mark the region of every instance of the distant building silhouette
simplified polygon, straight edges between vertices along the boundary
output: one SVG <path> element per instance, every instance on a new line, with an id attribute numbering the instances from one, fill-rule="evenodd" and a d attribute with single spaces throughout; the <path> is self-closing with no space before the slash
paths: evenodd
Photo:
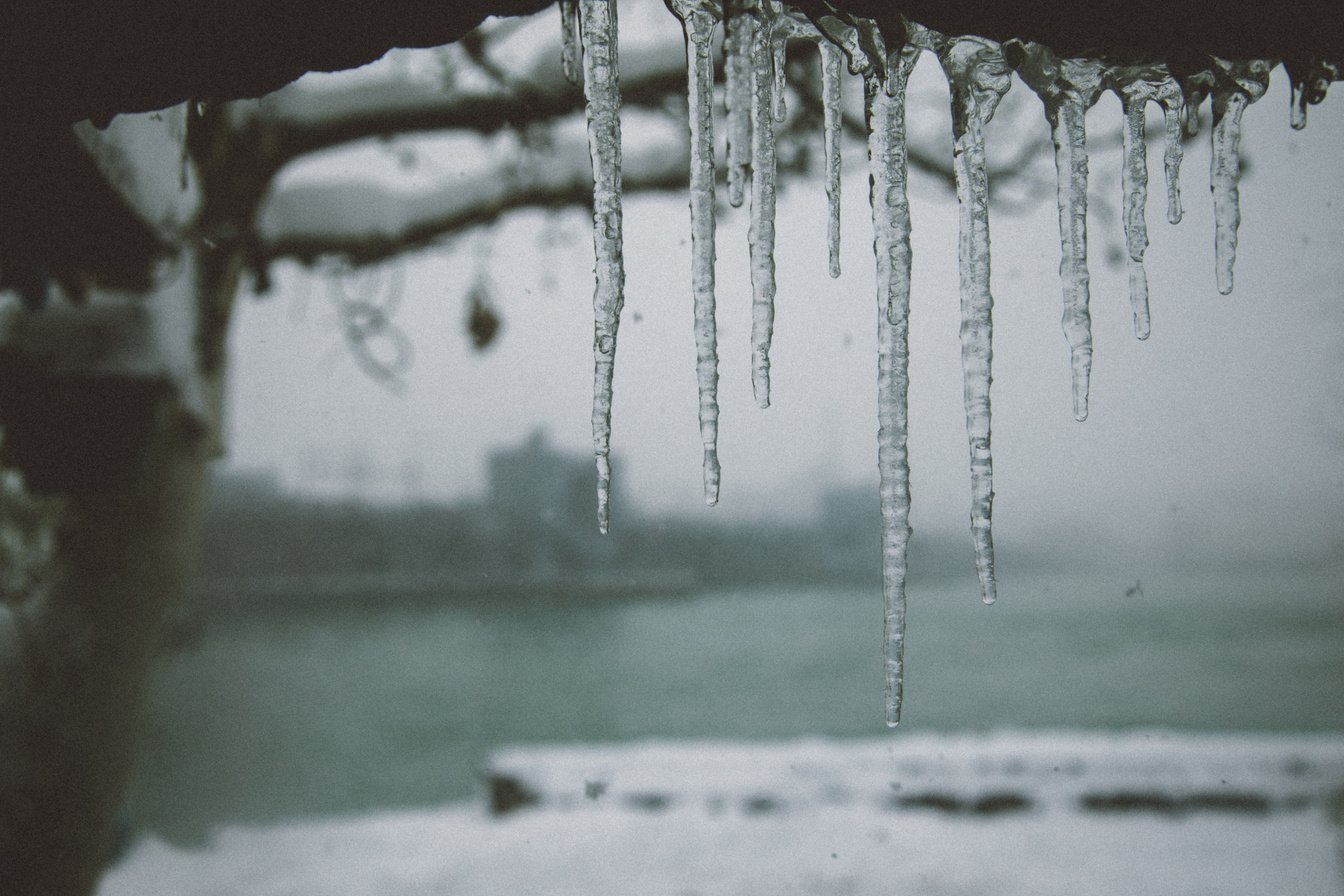
<path id="1" fill-rule="evenodd" d="M 596 528 L 596 468 L 591 456 L 564 452 L 549 445 L 544 429 L 536 429 L 521 446 L 492 450 L 487 461 L 488 489 L 486 513 L 501 526 L 501 534 L 510 544 L 513 565 L 530 568 L 569 570 L 589 566 L 610 552 Z M 613 505 L 620 499 L 613 494 Z"/>

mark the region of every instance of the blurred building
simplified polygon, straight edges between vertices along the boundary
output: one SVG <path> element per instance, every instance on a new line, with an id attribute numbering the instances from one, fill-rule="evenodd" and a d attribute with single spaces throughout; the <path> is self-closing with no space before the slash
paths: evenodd
<path id="1" fill-rule="evenodd" d="M 549 445 L 545 431 L 538 428 L 522 445 L 494 450 L 487 460 L 488 491 L 486 513 L 498 525 L 498 536 L 505 547 L 511 567 L 536 571 L 569 571 L 591 567 L 610 555 L 611 547 L 596 529 L 596 471 L 591 455 L 564 452 Z M 620 497 L 613 488 L 612 502 L 619 513 Z"/>

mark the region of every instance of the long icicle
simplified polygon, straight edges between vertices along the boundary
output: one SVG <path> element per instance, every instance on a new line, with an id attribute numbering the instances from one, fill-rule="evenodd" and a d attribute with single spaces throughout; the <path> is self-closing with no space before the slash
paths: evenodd
<path id="1" fill-rule="evenodd" d="M 1083 421 L 1087 418 L 1092 354 L 1090 319 L 1090 278 L 1087 266 L 1087 232 L 1086 223 L 1088 166 L 1085 129 L 1085 105 L 1077 100 L 1066 100 L 1058 109 L 1052 132 L 1056 150 L 1057 184 L 1062 255 L 1060 269 L 1064 285 L 1065 301 L 1062 324 L 1070 349 L 1073 413 L 1076 420 Z"/>
<path id="2" fill-rule="evenodd" d="M 1164 167 L 1167 190 L 1167 217 L 1170 224 L 1177 224 L 1182 220 L 1183 214 L 1180 187 L 1180 168 L 1183 158 L 1183 139 L 1185 110 L 1184 97 L 1176 80 L 1169 75 L 1159 86 L 1158 100 L 1162 107 L 1164 116 Z"/>
<path id="3" fill-rule="evenodd" d="M 706 503 L 712 506 L 718 502 L 721 475 L 717 451 L 718 415 L 717 391 L 718 371 L 715 311 L 715 179 L 712 113 L 714 71 L 711 48 L 715 17 L 704 4 L 690 0 L 668 0 L 672 10 L 682 21 L 687 43 L 688 98 L 691 157 L 690 180 L 690 210 L 692 225 L 692 289 L 694 300 L 694 329 L 697 353 L 697 377 L 699 393 L 699 420 L 703 451 L 703 474 Z"/>
<path id="4" fill-rule="evenodd" d="M 905 137 L 905 97 L 907 80 L 920 51 L 909 46 L 889 62 L 887 86 L 874 76 L 865 79 L 865 109 L 868 128 L 870 191 L 876 265 L 878 323 L 878 451 L 883 542 L 885 708 L 887 724 L 894 727 L 900 720 L 903 692 L 907 554 L 909 538 L 910 488 L 907 442 L 908 426 L 909 315 L 911 280 L 910 214 L 907 192 L 907 157 Z"/>
<path id="5" fill-rule="evenodd" d="M 1073 415 L 1079 422 L 1087 417 L 1092 353 L 1090 310 L 1090 277 L 1087 264 L 1087 204 L 1088 166 L 1085 115 L 1101 94 L 1103 66 L 1095 61 L 1056 58 L 1048 49 L 1036 44 L 1025 44 L 1018 71 L 1025 83 L 1041 97 L 1054 142 L 1061 255 L 1060 272 L 1063 294 L 1062 328 L 1070 348 Z"/>
<path id="6" fill-rule="evenodd" d="M 748 167 L 751 157 L 752 130 L 751 107 L 753 88 L 751 52 L 755 29 L 755 17 L 745 10 L 745 0 L 724 0 L 725 108 L 727 115 L 727 178 L 729 202 L 734 208 L 744 204 Z"/>
<path id="7" fill-rule="evenodd" d="M 825 165 L 826 173 L 826 193 L 828 201 L 828 234 L 829 272 L 832 279 L 841 276 L 840 250 L 841 206 L 841 149 L 842 113 L 841 50 L 831 42 L 823 38 L 818 44 L 821 59 Z"/>
<path id="8" fill-rule="evenodd" d="M 612 385 L 619 318 L 624 300 L 620 102 L 618 71 L 616 0 L 580 0 L 580 14 L 588 137 L 593 170 L 594 242 L 595 253 L 594 332 L 595 379 L 592 421 L 597 471 L 598 523 L 600 532 L 607 533 L 609 526 L 611 482 L 610 450 L 611 432 Z"/>
<path id="9" fill-rule="evenodd" d="M 581 55 L 582 51 L 578 31 L 578 21 L 577 0 L 559 0 L 559 7 L 562 23 L 562 70 L 565 77 L 571 84 L 579 84 L 583 74 Z"/>
<path id="10" fill-rule="evenodd" d="M 787 117 L 787 71 L 787 41 L 790 31 L 783 20 L 784 14 L 781 3 L 777 0 L 760 0 L 764 18 L 762 27 L 766 28 L 771 52 L 772 92 L 773 115 L 776 123 L 783 123 Z"/>
<path id="11" fill-rule="evenodd" d="M 1156 97 L 1151 80 L 1139 75 L 1116 87 L 1125 119 L 1122 134 L 1122 146 L 1124 161 L 1122 167 L 1122 190 L 1124 194 L 1122 216 L 1126 239 L 1128 280 L 1135 336 L 1140 340 L 1147 339 L 1151 330 L 1148 283 L 1144 266 L 1144 257 L 1149 243 L 1146 222 L 1146 209 L 1148 180 L 1146 145 L 1146 111 L 1148 102 Z"/>
<path id="12" fill-rule="evenodd" d="M 1270 63 L 1262 61 L 1253 61 L 1248 63 L 1220 63 L 1218 85 L 1212 93 L 1213 127 L 1211 132 L 1212 148 L 1210 184 L 1214 202 L 1216 279 L 1218 291 L 1225 296 L 1233 291 L 1233 273 L 1240 220 L 1239 201 L 1240 157 L 1239 151 L 1241 118 L 1245 108 L 1260 97 L 1267 88 Z"/>
<path id="13" fill-rule="evenodd" d="M 751 214 L 748 238 L 753 296 L 752 331 L 752 380 L 754 397 L 761 408 L 768 408 L 770 401 L 769 355 L 774 325 L 774 305 L 776 289 L 774 256 L 776 191 L 776 156 L 773 113 L 773 60 L 771 42 L 772 29 L 768 21 L 758 22 L 752 36 L 751 57 L 753 84 L 751 99 L 752 125 L 752 169 Z M 762 10 L 763 17 L 770 14 Z"/>
<path id="14" fill-rule="evenodd" d="M 971 522 L 982 601 L 992 604 L 996 597 L 991 519 L 993 494 L 992 479 L 990 386 L 992 359 L 992 299 L 990 284 L 988 193 L 983 129 L 1011 84 L 1009 70 L 997 44 L 977 38 L 959 38 L 948 43 L 938 55 L 951 87 L 955 174 L 960 216 L 959 259 L 961 307 L 961 336 L 965 405 L 971 465 L 972 493 Z"/>

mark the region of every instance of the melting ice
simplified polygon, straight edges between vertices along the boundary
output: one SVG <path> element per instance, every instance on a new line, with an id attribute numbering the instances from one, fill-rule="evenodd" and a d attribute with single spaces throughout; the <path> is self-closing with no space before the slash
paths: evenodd
<path id="1" fill-rule="evenodd" d="M 774 319 L 775 125 L 787 121 L 786 41 L 809 40 L 819 45 L 830 273 L 838 275 L 842 53 L 850 74 L 864 78 L 878 307 L 879 472 L 883 524 L 884 642 L 887 717 L 892 725 L 900 719 L 903 688 L 906 554 L 911 530 L 907 424 L 911 250 L 905 136 L 905 88 L 922 51 L 935 54 L 949 82 L 952 103 L 953 161 L 960 211 L 959 263 L 964 397 L 971 465 L 971 526 L 982 599 L 994 601 L 990 392 L 992 343 L 988 202 L 984 129 L 1009 86 L 1013 68 L 1041 99 L 1055 145 L 1064 309 L 1062 321 L 1070 348 L 1075 417 L 1086 418 L 1092 352 L 1086 222 L 1087 188 L 1086 112 L 1106 89 L 1117 93 L 1123 108 L 1122 212 L 1135 334 L 1142 339 L 1150 332 L 1149 294 L 1143 259 L 1148 246 L 1145 108 L 1154 101 L 1163 109 L 1167 218 L 1173 225 L 1182 219 L 1180 176 L 1183 136 L 1198 132 L 1200 104 L 1211 96 L 1213 121 L 1210 184 L 1214 203 L 1217 288 L 1230 293 L 1237 238 L 1240 122 L 1245 108 L 1265 93 L 1272 60 L 1208 60 L 1203 68 L 1175 73 L 1162 64 L 1108 65 L 1092 59 L 1061 59 L 1038 44 L 944 36 L 902 19 L 900 34 L 885 34 L 877 23 L 812 3 L 810 16 L 776 0 L 665 0 L 682 23 L 686 39 L 690 147 L 691 274 L 706 501 L 716 503 L 719 490 L 715 285 L 714 32 L 722 25 L 727 197 L 732 206 L 742 206 L 751 187 L 749 246 L 753 295 L 752 386 L 761 406 L 769 404 L 769 351 Z M 594 179 L 595 313 L 593 430 L 597 465 L 599 526 L 605 533 L 609 522 L 612 377 L 623 292 L 620 121 L 615 0 L 561 0 L 564 71 L 583 81 Z M 1305 126 L 1307 104 L 1320 102 L 1339 70 L 1316 62 L 1308 71 L 1293 75 L 1292 127 Z"/>
<path id="2" fill-rule="evenodd" d="M 608 531 L 611 482 L 610 458 L 612 386 L 619 319 L 624 300 L 620 110 L 618 74 L 616 3 L 605 0 L 580 0 L 579 10 L 589 141 L 594 176 L 593 207 L 595 260 L 594 327 L 595 382 L 592 421 L 597 472 L 599 530 Z"/>

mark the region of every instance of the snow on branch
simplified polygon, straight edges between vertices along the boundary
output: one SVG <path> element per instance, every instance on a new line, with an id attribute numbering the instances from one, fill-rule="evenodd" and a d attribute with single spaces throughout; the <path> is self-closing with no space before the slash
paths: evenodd
<path id="1" fill-rule="evenodd" d="M 560 50 L 549 15 L 525 22 L 496 22 L 469 41 L 428 53 L 395 51 L 375 64 L 354 71 L 307 76 L 256 102 L 235 103 L 232 116 L 235 128 L 261 136 L 256 150 L 269 170 L 277 170 L 291 160 L 344 143 L 417 132 L 459 131 L 485 135 L 547 123 L 584 110 L 583 92 L 563 79 L 560 64 Z M 623 104 L 632 108 L 661 108 L 684 91 L 685 58 L 677 32 L 660 9 L 661 18 L 651 18 L 646 27 L 630 30 L 621 70 Z"/>
<path id="2" fill-rule="evenodd" d="M 489 223 L 510 212 L 535 207 L 588 206 L 591 202 L 591 162 L 580 120 L 554 129 L 544 147 L 520 147 L 505 134 L 485 142 L 476 153 L 491 160 L 427 188 L 412 189 L 372 180 L 356 183 L 340 178 L 299 180 L 279 184 L 264 206 L 258 223 L 259 255 L 264 261 L 289 256 L 309 263 L 324 255 L 338 255 L 358 264 L 366 264 L 430 244 L 446 234 Z M 686 181 L 687 138 L 681 125 L 662 116 L 645 116 L 647 138 L 628 148 L 625 160 L 625 188 L 631 191 L 684 190 Z"/>

